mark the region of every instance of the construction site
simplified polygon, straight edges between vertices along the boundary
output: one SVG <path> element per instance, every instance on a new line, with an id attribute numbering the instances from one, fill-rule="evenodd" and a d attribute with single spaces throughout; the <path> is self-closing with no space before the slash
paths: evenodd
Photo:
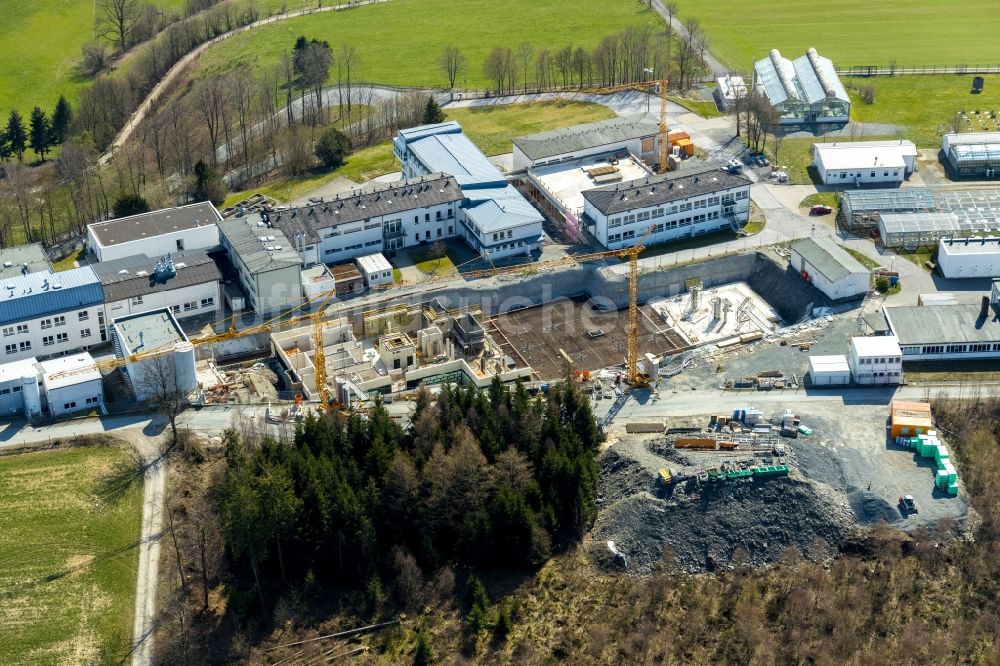
<path id="1" fill-rule="evenodd" d="M 971 528 L 971 510 L 940 435 L 932 429 L 927 403 L 875 404 L 845 404 L 839 401 L 809 401 L 808 414 L 782 407 L 780 398 L 755 407 L 743 403 L 724 414 L 639 419 L 643 406 L 608 430 L 610 445 L 601 459 L 600 496 L 602 507 L 593 531 L 593 557 L 606 566 L 642 574 L 666 557 L 689 572 L 709 571 L 736 565 L 770 566 L 791 552 L 816 561 L 826 561 L 875 523 L 884 522 L 907 531 L 926 529 L 942 538 L 961 536 Z M 699 398 L 701 404 L 713 404 L 713 399 Z"/>

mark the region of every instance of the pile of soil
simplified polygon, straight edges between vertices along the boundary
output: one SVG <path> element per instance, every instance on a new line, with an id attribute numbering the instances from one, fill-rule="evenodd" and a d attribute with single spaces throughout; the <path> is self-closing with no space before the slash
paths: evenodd
<path id="1" fill-rule="evenodd" d="M 738 565 L 765 566 L 775 563 L 793 546 L 804 557 L 824 559 L 835 553 L 857 528 L 856 518 L 845 496 L 825 483 L 805 478 L 795 470 L 787 477 L 700 484 L 691 479 L 666 488 L 658 480 L 658 469 L 683 460 L 683 454 L 672 452 L 670 461 L 651 452 L 645 440 L 622 440 L 603 455 L 601 462 L 600 491 L 602 504 L 591 535 L 599 546 L 610 539 L 628 559 L 628 571 L 644 573 L 663 558 L 666 549 L 680 569 L 690 572 L 701 572 Z M 882 508 L 866 505 L 865 511 L 876 515 Z M 859 500 L 871 504 L 870 497 Z"/>

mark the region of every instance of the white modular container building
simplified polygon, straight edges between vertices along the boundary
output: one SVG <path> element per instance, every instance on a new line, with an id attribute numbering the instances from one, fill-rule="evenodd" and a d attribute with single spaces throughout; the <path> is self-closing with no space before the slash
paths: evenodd
<path id="1" fill-rule="evenodd" d="M 827 355 L 823 356 L 809 356 L 809 376 L 813 385 L 818 387 L 827 386 L 841 386 L 849 384 L 851 380 L 851 373 L 846 356 L 842 355 Z"/>
<path id="2" fill-rule="evenodd" d="M 967 278 L 1000 277 L 1000 237 L 972 237 L 970 238 L 948 238 L 939 240 L 937 264 L 942 275 L 947 278 Z"/>

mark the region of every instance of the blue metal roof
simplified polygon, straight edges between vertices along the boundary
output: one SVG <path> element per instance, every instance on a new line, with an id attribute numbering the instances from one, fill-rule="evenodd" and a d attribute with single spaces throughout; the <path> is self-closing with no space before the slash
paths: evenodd
<path id="1" fill-rule="evenodd" d="M 463 131 L 459 123 L 452 121 L 448 121 L 443 123 L 421 125 L 416 127 L 398 130 L 397 135 L 406 143 L 435 135 L 448 133 L 459 134 Z"/>
<path id="2" fill-rule="evenodd" d="M 463 189 L 468 198 L 468 203 L 464 206 L 466 218 L 484 233 L 491 233 L 523 225 L 543 222 L 543 217 L 512 185 L 501 188 L 480 188 L 467 190 Z"/>
<path id="3" fill-rule="evenodd" d="M 431 136 L 407 143 L 408 150 L 431 172 L 447 173 L 454 176 L 460 185 L 473 184 L 494 184 L 501 186 L 507 182 L 503 175 L 465 135 L 448 133 Z"/>
<path id="4" fill-rule="evenodd" d="M 0 324 L 24 321 L 69 310 L 102 304 L 104 299 L 100 281 L 91 267 L 85 267 L 60 272 L 42 271 L 5 279 L 0 282 Z"/>

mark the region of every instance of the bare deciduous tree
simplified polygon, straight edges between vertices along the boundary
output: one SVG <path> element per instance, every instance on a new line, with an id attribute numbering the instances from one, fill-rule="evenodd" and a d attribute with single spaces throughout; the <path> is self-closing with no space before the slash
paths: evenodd
<path id="1" fill-rule="evenodd" d="M 141 365 L 141 377 L 138 382 L 139 392 L 150 406 L 167 419 L 171 430 L 172 444 L 178 444 L 178 434 L 177 419 L 187 402 L 187 397 L 179 381 L 174 354 L 164 353 L 142 360 Z"/>
<path id="2" fill-rule="evenodd" d="M 141 15 L 142 5 L 139 0 L 97 0 L 96 15 L 97 27 L 101 34 L 116 44 L 122 54 L 127 50 Z"/>
<path id="3" fill-rule="evenodd" d="M 521 68 L 523 91 L 528 92 L 529 71 L 534 57 L 534 45 L 529 42 L 523 42 L 519 45 L 517 55 L 518 59 L 518 63 Z"/>
<path id="4" fill-rule="evenodd" d="M 454 89 L 459 76 L 465 71 L 466 63 L 466 58 L 462 52 L 455 46 L 448 46 L 443 51 L 439 61 L 440 68 L 447 78 L 449 85 L 449 89 Z"/>

